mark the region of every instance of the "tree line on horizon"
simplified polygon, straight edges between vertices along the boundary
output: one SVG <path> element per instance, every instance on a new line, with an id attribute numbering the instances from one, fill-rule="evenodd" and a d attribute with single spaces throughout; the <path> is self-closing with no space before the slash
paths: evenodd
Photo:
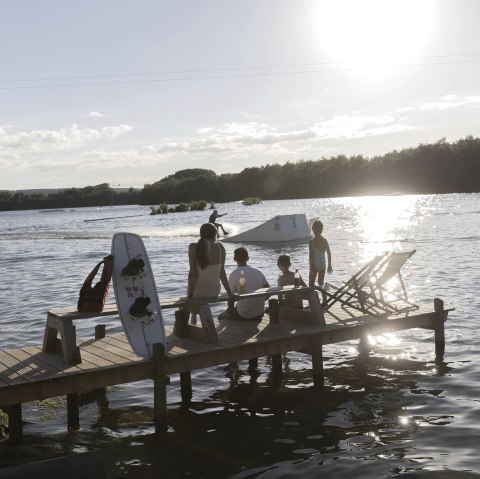
<path id="1" fill-rule="evenodd" d="M 211 202 L 221 202 L 238 201 L 246 197 L 259 197 L 265 200 L 377 195 L 397 193 L 406 194 L 428 194 L 480 192 L 480 138 L 468 136 L 455 142 L 447 142 L 444 138 L 432 144 L 424 144 L 370 158 L 359 155 L 348 157 L 344 155 L 316 160 L 306 160 L 246 168 L 239 173 L 217 174 L 213 170 L 196 168 L 179 171 L 154 183 L 144 185 L 143 189 L 131 189 L 117 193 L 108 183 L 82 188 L 72 188 L 46 194 L 41 193 L 29 194 L 5 191 L 0 192 L 0 211 L 16 210 L 140 204 L 144 205 L 173 204 L 203 200 Z"/>

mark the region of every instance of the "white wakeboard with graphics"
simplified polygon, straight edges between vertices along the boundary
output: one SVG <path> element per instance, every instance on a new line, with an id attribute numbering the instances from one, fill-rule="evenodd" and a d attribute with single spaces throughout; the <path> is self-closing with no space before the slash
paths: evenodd
<path id="1" fill-rule="evenodd" d="M 151 358 L 153 354 L 153 344 L 158 343 L 166 345 L 165 332 L 159 299 L 150 263 L 142 238 L 134 233 L 117 233 L 113 235 L 111 252 L 114 258 L 113 281 L 115 296 L 120 318 L 126 335 L 133 350 L 139 356 Z"/>

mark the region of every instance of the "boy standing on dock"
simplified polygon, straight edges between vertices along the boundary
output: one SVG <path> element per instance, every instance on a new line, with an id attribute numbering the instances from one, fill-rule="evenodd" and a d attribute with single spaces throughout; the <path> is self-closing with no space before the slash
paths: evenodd
<path id="1" fill-rule="evenodd" d="M 333 273 L 331 257 L 331 253 L 327 239 L 322 235 L 323 231 L 323 223 L 319 220 L 315 220 L 313 223 L 311 228 L 314 236 L 309 243 L 309 261 L 310 265 L 309 284 L 310 288 L 315 286 L 315 281 L 318 276 L 318 285 L 322 294 L 323 302 L 325 303 L 327 299 L 324 287 L 325 272 Z M 327 256 L 327 262 L 325 257 L 325 256 Z"/>

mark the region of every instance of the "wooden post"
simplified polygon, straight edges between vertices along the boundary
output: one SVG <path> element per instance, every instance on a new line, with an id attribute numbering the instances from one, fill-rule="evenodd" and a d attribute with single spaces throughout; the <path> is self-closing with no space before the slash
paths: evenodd
<path id="1" fill-rule="evenodd" d="M 189 313 L 183 310 L 176 310 L 175 313 L 174 334 L 179 338 L 187 337 L 188 321 Z"/>
<path id="2" fill-rule="evenodd" d="M 312 337 L 311 343 L 312 363 L 312 367 L 313 379 L 314 387 L 320 387 L 324 385 L 323 355 L 322 347 L 322 343 L 321 336 L 317 335 Z"/>
<path id="3" fill-rule="evenodd" d="M 95 340 L 99 340 L 105 338 L 106 334 L 106 327 L 104 324 L 100 324 L 95 326 Z M 86 393 L 94 396 L 99 397 L 106 394 L 106 388 L 99 388 L 95 389 Z M 68 400 L 68 395 L 67 397 L 67 402 Z M 76 430 L 78 427 L 77 425 Z"/>
<path id="4" fill-rule="evenodd" d="M 445 335 L 444 324 L 446 317 L 444 310 L 444 302 L 438 298 L 434 298 L 435 322 L 435 361 L 443 361 L 444 354 L 445 350 Z"/>
<path id="5" fill-rule="evenodd" d="M 268 304 L 269 302 L 269 311 L 270 323 L 273 324 L 278 324 L 279 322 L 279 304 L 278 299 L 269 299 Z"/>
<path id="6" fill-rule="evenodd" d="M 360 355 L 368 356 L 369 353 L 371 349 L 372 349 L 367 335 L 362 335 L 360 338 L 358 345 L 358 350 Z"/>
<path id="7" fill-rule="evenodd" d="M 167 431 L 167 405 L 166 384 L 167 386 L 166 367 L 165 346 L 161 343 L 155 343 L 153 346 L 153 359 L 154 365 L 153 369 L 154 391 L 154 417 L 155 429 L 156 435 Z"/>
<path id="8" fill-rule="evenodd" d="M 65 320 L 60 322 L 59 329 L 62 340 L 62 344 L 64 360 L 69 364 L 77 364 L 81 363 L 81 359 L 80 350 L 76 345 L 76 329 L 71 320 Z"/>
<path id="9" fill-rule="evenodd" d="M 271 356 L 272 364 L 272 374 L 275 385 L 281 382 L 282 374 L 282 363 L 281 354 L 275 354 Z"/>
<path id="10" fill-rule="evenodd" d="M 319 296 L 316 290 L 309 292 L 308 295 L 308 299 L 310 311 L 311 321 L 316 324 L 326 325 L 323 309 L 319 299 Z"/>
<path id="11" fill-rule="evenodd" d="M 258 358 L 253 358 L 249 359 L 249 369 L 254 369 L 258 367 Z"/>
<path id="12" fill-rule="evenodd" d="M 95 326 L 95 340 L 99 340 L 105 338 L 106 334 L 106 327 L 104 324 L 100 324 Z"/>
<path id="13" fill-rule="evenodd" d="M 281 354 L 275 354 L 271 356 L 272 366 L 272 374 L 274 383 L 277 384 L 281 382 L 282 374 L 282 363 Z M 269 299 L 269 310 L 270 324 L 278 324 L 280 320 L 279 310 L 280 310 L 278 299 Z"/>
<path id="14" fill-rule="evenodd" d="M 78 393 L 67 394 L 67 424 L 68 430 L 75 430 L 79 429 L 79 397 Z"/>
<path id="15" fill-rule="evenodd" d="M 199 306 L 199 314 L 203 330 L 205 335 L 208 342 L 213 343 L 217 343 L 218 339 L 216 330 L 213 318 L 209 304 L 204 304 Z"/>
<path id="16" fill-rule="evenodd" d="M 55 324 L 55 320 L 48 315 L 47 316 L 47 320 L 45 328 L 44 338 L 43 345 L 43 351 L 48 352 L 56 352 L 56 342 L 58 334 L 58 330 Z"/>
<path id="17" fill-rule="evenodd" d="M 182 402 L 187 403 L 191 400 L 192 396 L 191 371 L 185 371 L 180 373 L 180 378 L 181 392 Z"/>
<path id="18" fill-rule="evenodd" d="M 9 406 L 4 410 L 8 413 L 9 427 L 9 442 L 12 444 L 21 444 L 23 437 L 22 414 L 22 404 L 17 404 Z"/>

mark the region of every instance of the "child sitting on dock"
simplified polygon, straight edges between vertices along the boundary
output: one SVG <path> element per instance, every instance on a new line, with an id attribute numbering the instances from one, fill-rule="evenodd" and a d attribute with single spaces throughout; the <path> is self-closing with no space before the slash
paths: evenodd
<path id="1" fill-rule="evenodd" d="M 315 287 L 315 281 L 318 277 L 318 286 L 322 293 L 323 303 L 326 303 L 327 298 L 324 288 L 325 270 L 329 273 L 333 273 L 331 257 L 331 253 L 327 239 L 322 235 L 323 231 L 323 223 L 319 220 L 315 220 L 312 224 L 311 228 L 314 236 L 309 243 L 309 261 L 310 265 L 309 282 L 310 287 Z M 325 256 L 327 256 L 327 262 L 325 257 Z"/>
<path id="2" fill-rule="evenodd" d="M 289 269 L 291 265 L 291 257 L 287 254 L 283 254 L 278 257 L 277 262 L 278 267 L 282 273 L 278 278 L 277 283 L 280 288 L 291 285 L 295 285 L 295 273 Z M 280 304 L 283 306 L 299 309 L 303 309 L 303 299 L 301 294 L 295 293 L 283 295 L 280 299 Z M 306 285 L 303 279 L 299 275 L 298 282 L 298 286 L 306 287 Z"/>
<path id="3" fill-rule="evenodd" d="M 229 283 L 231 290 L 235 293 L 250 293 L 262 288 L 268 288 L 269 284 L 264 275 L 259 269 L 247 265 L 249 258 L 248 250 L 244 247 L 239 247 L 234 252 L 234 260 L 237 264 L 238 268 L 231 272 L 229 276 Z M 241 299 L 236 301 L 230 298 L 227 310 L 220 313 L 218 319 L 242 320 L 261 320 L 264 314 L 265 308 L 265 299 L 262 297 L 255 298 Z M 240 285 L 240 279 L 242 279 L 242 283 Z"/>

